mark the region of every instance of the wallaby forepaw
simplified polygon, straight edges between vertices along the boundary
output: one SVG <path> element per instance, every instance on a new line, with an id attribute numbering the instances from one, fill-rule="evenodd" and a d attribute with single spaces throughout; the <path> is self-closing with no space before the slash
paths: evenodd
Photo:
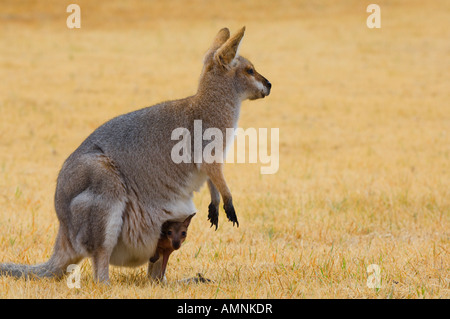
<path id="1" fill-rule="evenodd" d="M 212 203 L 210 203 L 208 209 L 208 219 L 211 223 L 211 226 L 209 227 L 215 226 L 215 230 L 217 230 L 218 226 L 218 218 L 219 216 L 217 207 Z"/>
<path id="2" fill-rule="evenodd" d="M 233 227 L 235 224 L 236 222 L 237 227 L 239 227 L 239 223 L 237 219 L 236 213 L 233 205 L 231 203 L 229 204 L 224 204 L 224 208 L 229 221 L 233 222 Z"/>

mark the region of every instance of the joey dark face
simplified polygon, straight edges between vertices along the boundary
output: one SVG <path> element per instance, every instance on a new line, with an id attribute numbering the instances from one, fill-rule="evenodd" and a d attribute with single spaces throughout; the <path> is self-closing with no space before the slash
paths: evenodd
<path id="1" fill-rule="evenodd" d="M 177 221 L 170 222 L 166 222 L 163 226 L 163 235 L 170 241 L 171 245 L 174 250 L 178 250 L 181 246 L 181 245 L 185 240 L 187 236 L 187 231 L 191 220 L 195 213 L 186 218 L 183 222 L 175 222 Z"/>
<path id="2" fill-rule="evenodd" d="M 183 226 L 183 224 L 181 223 L 174 223 L 167 229 L 166 234 L 167 237 L 171 243 L 172 248 L 175 250 L 179 249 L 186 238 L 187 234 L 187 227 Z"/>

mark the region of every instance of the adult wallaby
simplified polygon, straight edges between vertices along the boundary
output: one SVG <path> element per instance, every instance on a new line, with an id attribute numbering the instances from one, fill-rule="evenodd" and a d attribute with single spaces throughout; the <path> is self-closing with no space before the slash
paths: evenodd
<path id="1" fill-rule="evenodd" d="M 165 102 L 116 117 L 96 129 L 65 161 L 57 179 L 55 198 L 55 209 L 60 224 L 53 253 L 47 262 L 35 265 L 0 264 L 0 273 L 13 276 L 61 277 L 69 264 L 77 263 L 85 257 L 91 257 L 93 261 L 94 279 L 109 282 L 109 265 L 138 266 L 147 262 L 155 254 L 162 224 L 168 220 L 184 220 L 196 211 L 192 198 L 194 193 L 207 181 L 211 196 L 208 218 L 212 225 L 218 226 L 218 212 L 221 194 L 224 204 L 224 209 L 229 220 L 238 224 L 231 194 L 226 184 L 222 169 L 223 163 L 175 163 L 171 157 L 171 150 L 177 141 L 171 139 L 172 131 L 181 127 L 193 132 L 194 120 L 202 120 L 202 129 L 217 128 L 225 134 L 227 128 L 236 128 L 242 100 L 263 98 L 270 93 L 271 83 L 259 74 L 248 60 L 238 55 L 238 48 L 245 31 L 245 26 L 231 37 L 228 28 L 221 29 L 205 56 L 197 94 L 183 99 Z M 149 268 L 149 277 L 156 278 L 160 272 L 161 261 Z M 229 141 L 222 143 L 224 149 Z"/>
<path id="2" fill-rule="evenodd" d="M 158 241 L 157 248 L 154 256 L 149 259 L 150 263 L 156 263 L 162 255 L 162 265 L 160 274 L 155 278 L 161 281 L 164 279 L 166 267 L 170 256 L 173 251 L 179 249 L 181 245 L 185 240 L 187 235 L 187 231 L 191 220 L 195 213 L 187 217 L 183 222 L 171 221 L 167 221 L 162 225 L 160 237 Z"/>

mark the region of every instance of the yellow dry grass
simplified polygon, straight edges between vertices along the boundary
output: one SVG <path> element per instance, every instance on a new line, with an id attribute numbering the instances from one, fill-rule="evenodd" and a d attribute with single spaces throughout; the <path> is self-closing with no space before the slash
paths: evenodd
<path id="1" fill-rule="evenodd" d="M 68 289 L 65 281 L 43 280 L 29 281 L 0 277 L 0 298 L 449 298 L 450 141 L 450 7 L 448 1 L 380 1 L 383 28 L 374 30 L 366 28 L 366 2 L 362 1 L 147 1 L 74 1 L 81 6 L 82 26 L 78 31 L 66 28 L 66 6 L 73 1 L 25 1 L 3 0 L 0 8 L 0 262 L 35 263 L 44 261 L 50 256 L 57 229 L 53 200 L 56 178 L 63 161 L 92 130 L 114 116 L 164 100 L 183 97 L 195 93 L 203 54 L 219 29 L 227 25 L 233 31 L 246 24 L 247 30 L 241 50 L 273 84 L 272 93 L 267 99 L 243 103 L 239 127 L 280 127 L 280 169 L 275 175 L 259 175 L 261 164 L 227 164 L 225 173 L 232 193 L 240 223 L 240 228 L 233 228 L 221 210 L 218 230 L 214 232 L 207 221 L 208 192 L 205 187 L 194 197 L 198 212 L 191 224 L 188 239 L 169 261 L 167 286 L 156 285 L 146 281 L 145 266 L 137 269 L 111 268 L 111 286 L 93 284 L 90 261 L 84 262 L 80 289 Z M 367 288 L 369 264 L 379 264 L 382 283 L 379 289 Z M 182 285 L 175 281 L 200 273 L 214 280 L 214 284 Z"/>

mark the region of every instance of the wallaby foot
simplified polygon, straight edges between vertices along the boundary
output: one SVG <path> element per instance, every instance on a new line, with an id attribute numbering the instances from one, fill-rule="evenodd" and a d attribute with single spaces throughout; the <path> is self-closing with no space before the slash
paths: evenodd
<path id="1" fill-rule="evenodd" d="M 217 206 L 212 203 L 210 203 L 208 207 L 208 220 L 211 222 L 211 226 L 209 227 L 215 226 L 215 230 L 217 230 L 218 226 L 218 216 L 219 218 L 218 206 Z"/>
<path id="2" fill-rule="evenodd" d="M 230 199 L 230 201 L 224 204 L 224 206 L 223 206 L 229 221 L 233 222 L 233 226 L 234 226 L 236 222 L 237 226 L 238 227 L 239 227 L 239 223 L 237 219 L 236 213 L 233 205 L 231 201 Z"/>
<path id="3" fill-rule="evenodd" d="M 160 258 L 154 262 L 149 262 L 148 265 L 148 271 L 147 275 L 149 280 L 159 283 L 164 282 L 166 281 L 165 276 L 161 276 L 163 260 L 163 258 Z"/>
<path id="4" fill-rule="evenodd" d="M 105 251 L 101 250 L 97 252 L 96 253 L 91 260 L 93 260 L 94 280 L 97 282 L 106 283 L 104 284 L 109 284 L 109 254 Z"/>

